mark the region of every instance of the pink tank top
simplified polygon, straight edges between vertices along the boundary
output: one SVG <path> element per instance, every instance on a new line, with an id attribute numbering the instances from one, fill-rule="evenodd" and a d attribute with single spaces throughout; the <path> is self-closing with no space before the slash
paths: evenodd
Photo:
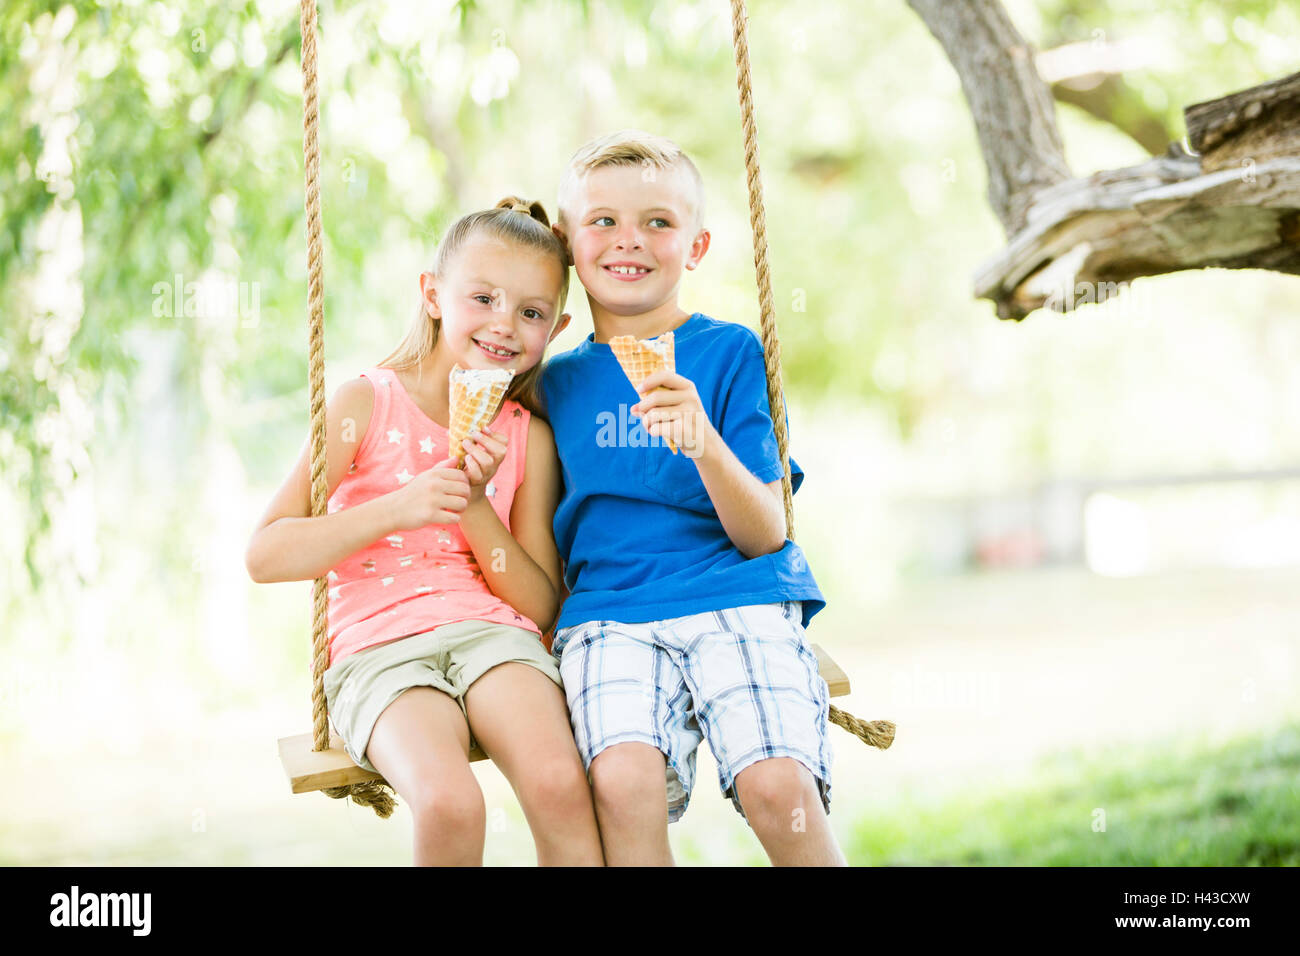
<path id="1" fill-rule="evenodd" d="M 395 532 L 343 560 L 328 573 L 330 665 L 361 649 L 460 621 L 475 620 L 504 624 L 539 632 L 535 624 L 490 591 L 460 526 L 435 524 L 421 528 Z M 389 367 L 362 371 L 374 389 L 373 412 L 353 464 L 328 501 L 330 513 L 352 507 L 399 488 L 416 475 L 448 457 L 448 432 L 423 414 Z M 512 401 L 506 401 L 490 429 L 509 435 L 507 454 L 484 493 L 508 530 L 515 491 L 523 480 L 530 412 Z"/>

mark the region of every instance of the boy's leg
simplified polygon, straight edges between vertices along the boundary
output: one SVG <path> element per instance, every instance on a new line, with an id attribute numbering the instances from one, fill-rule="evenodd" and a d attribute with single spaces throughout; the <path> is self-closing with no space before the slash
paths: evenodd
<path id="1" fill-rule="evenodd" d="M 432 687 L 423 686 L 406 689 L 379 715 L 364 755 L 409 805 L 415 818 L 415 865 L 482 865 L 485 831 L 485 813 L 482 793 L 468 763 L 469 731 L 465 716 L 453 697 Z"/>
<path id="2" fill-rule="evenodd" d="M 572 735 L 563 691 L 553 680 L 529 664 L 508 661 L 493 667 L 471 685 L 464 698 L 474 737 L 510 781 L 518 797 L 535 840 L 539 865 L 601 866 L 604 862 L 590 787 Z"/>
<path id="3" fill-rule="evenodd" d="M 836 842 L 815 781 L 811 773 L 797 760 L 790 758 L 767 758 L 752 764 L 736 775 L 734 786 L 746 818 L 774 866 L 847 866 L 846 861 Z"/>
<path id="4" fill-rule="evenodd" d="M 592 784 L 606 861 L 609 866 L 675 866 L 667 834 L 668 816 L 665 780 L 666 757 L 655 747 L 638 741 L 611 745 L 596 756 L 591 765 Z"/>
<path id="5" fill-rule="evenodd" d="M 696 748 L 702 738 L 683 676 L 663 647 L 656 645 L 653 625 L 591 622 L 558 632 L 552 650 L 560 659 L 574 736 L 592 782 L 605 857 L 608 865 L 673 865 L 667 834 L 667 824 L 684 813 L 694 776 Z"/>
<path id="6" fill-rule="evenodd" d="M 672 630 L 672 647 L 696 702 L 701 727 L 718 762 L 721 789 L 743 814 L 775 865 L 845 865 L 827 818 L 831 753 L 827 732 L 828 692 L 799 622 L 798 605 L 762 605 L 722 610 L 681 619 Z"/>

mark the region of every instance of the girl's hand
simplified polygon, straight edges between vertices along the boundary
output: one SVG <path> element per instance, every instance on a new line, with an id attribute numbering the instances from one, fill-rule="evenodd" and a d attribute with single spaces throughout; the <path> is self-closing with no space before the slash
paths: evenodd
<path id="1" fill-rule="evenodd" d="M 466 454 L 464 461 L 464 474 L 468 480 L 469 490 L 468 504 L 475 504 L 484 500 L 484 491 L 487 485 L 495 474 L 507 453 L 508 435 L 502 433 L 477 431 L 463 441 Z"/>
<path id="2" fill-rule="evenodd" d="M 391 493 L 395 507 L 396 530 L 411 530 L 431 524 L 456 524 L 469 501 L 470 488 L 466 474 L 455 467 L 455 459 L 448 458 L 416 476 L 402 487 Z"/>
<path id="3" fill-rule="evenodd" d="M 702 454 L 711 425 L 693 382 L 678 373 L 660 370 L 645 378 L 637 389 L 642 396 L 640 401 L 630 409 L 631 414 L 641 416 L 643 426 L 649 435 L 674 442 L 688 458 L 697 458 Z"/>

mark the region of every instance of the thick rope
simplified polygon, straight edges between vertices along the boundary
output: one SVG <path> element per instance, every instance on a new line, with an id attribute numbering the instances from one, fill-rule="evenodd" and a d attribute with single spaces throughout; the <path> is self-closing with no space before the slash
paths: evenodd
<path id="1" fill-rule="evenodd" d="M 829 721 L 845 729 L 869 745 L 881 749 L 888 749 L 895 738 L 896 724 L 884 720 L 868 722 L 863 721 L 831 704 L 828 717 Z"/>
<path id="2" fill-rule="evenodd" d="M 315 0 L 301 0 L 301 13 L 304 128 L 305 192 L 308 238 L 307 258 L 309 277 L 309 378 L 311 445 L 311 511 L 313 518 L 326 514 L 328 493 L 326 461 L 323 340 L 323 307 L 322 232 L 319 179 L 318 115 Z M 326 578 L 314 580 L 313 605 L 313 714 L 314 750 L 327 750 L 329 739 L 323 674 L 327 664 L 327 625 Z"/>
<path id="3" fill-rule="evenodd" d="M 372 808 L 378 817 L 386 819 L 391 816 L 396 804 L 391 794 L 391 788 L 384 780 L 379 779 L 343 786 L 323 789 L 322 792 L 334 799 L 350 799 L 356 804 Z"/>
<path id="4" fill-rule="evenodd" d="M 315 0 L 300 0 L 300 19 L 302 49 L 304 149 L 308 245 L 309 301 L 309 382 L 311 433 L 311 515 L 318 518 L 326 513 L 328 497 L 324 377 L 323 314 L 322 223 L 319 183 L 318 107 L 316 33 L 317 15 Z M 327 578 L 321 577 L 314 580 L 312 615 L 313 647 L 312 669 L 313 751 L 323 751 L 329 748 L 329 726 L 323 676 L 328 664 Z M 349 797 L 360 805 L 371 806 L 380 817 L 389 817 L 395 804 L 382 780 L 325 789 L 326 794 L 336 799 Z"/>
<path id="5" fill-rule="evenodd" d="M 743 0 L 731 0 L 733 38 L 744 140 L 745 162 L 756 273 L 759 295 L 761 335 L 765 358 L 769 402 L 778 446 L 778 453 L 784 469 L 783 482 L 783 496 L 787 533 L 791 541 L 795 536 L 792 497 L 792 482 L 788 456 L 788 440 L 781 380 L 780 347 L 776 332 L 775 313 L 769 266 L 765 218 L 758 155 L 758 145 L 751 86 L 750 65 L 746 31 L 747 14 Z"/>
<path id="6" fill-rule="evenodd" d="M 780 347 L 777 335 L 770 272 L 751 83 L 751 71 L 746 31 L 747 15 L 744 0 L 731 0 L 733 39 L 744 140 L 745 162 L 760 308 L 761 336 L 764 350 L 769 402 L 780 458 L 784 467 L 783 498 L 788 538 L 794 540 L 792 482 L 788 452 L 788 438 L 784 410 L 785 406 L 781 381 Z M 864 722 L 831 705 L 829 719 L 857 736 L 867 744 L 882 749 L 888 748 L 894 739 L 895 725 L 889 721 Z"/>

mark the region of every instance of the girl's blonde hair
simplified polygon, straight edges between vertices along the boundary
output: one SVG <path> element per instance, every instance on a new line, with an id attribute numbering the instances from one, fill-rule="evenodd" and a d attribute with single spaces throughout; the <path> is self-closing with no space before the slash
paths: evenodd
<path id="1" fill-rule="evenodd" d="M 494 208 L 465 215 L 451 225 L 439 246 L 431 272 L 439 276 L 445 275 L 449 265 L 468 240 L 480 233 L 554 256 L 561 268 L 562 280 L 559 309 L 562 314 L 569 286 L 569 254 L 564 244 L 551 230 L 549 220 L 541 203 L 508 196 L 499 201 Z M 379 367 L 402 369 L 419 366 L 435 347 L 440 330 L 440 320 L 429 315 L 422 300 L 414 320 L 403 339 L 392 353 L 379 363 Z M 533 414 L 544 415 L 539 390 L 541 362 L 514 378 L 505 398 L 518 402 Z"/>

